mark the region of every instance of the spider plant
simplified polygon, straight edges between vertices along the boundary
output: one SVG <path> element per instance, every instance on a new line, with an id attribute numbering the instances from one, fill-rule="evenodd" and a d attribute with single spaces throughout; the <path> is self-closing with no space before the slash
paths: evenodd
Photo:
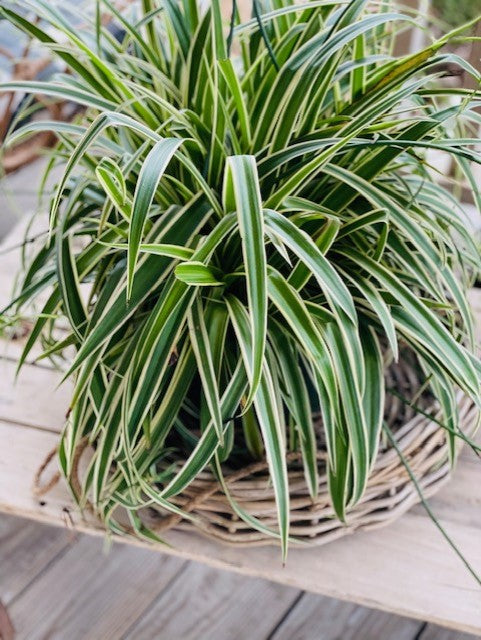
<path id="1" fill-rule="evenodd" d="M 73 26 L 67 15 L 48 0 L 24 0 L 30 14 L 4 7 L 1 14 L 60 58 L 70 71 L 47 82 L 7 82 L 1 87 L 76 102 L 85 108 L 76 122 L 31 122 L 10 133 L 10 144 L 48 126 L 60 138 L 49 165 L 67 163 L 50 205 L 49 236 L 29 265 L 11 309 L 18 312 L 45 290 L 49 292 L 19 361 L 21 366 L 39 338 L 46 344 L 45 356 L 55 358 L 72 344 L 76 351 L 64 374 L 74 382 L 70 412 L 59 450 L 60 465 L 68 480 L 73 472 L 77 447 L 86 438 L 94 448 L 77 500 L 84 506 L 88 500 L 112 531 L 126 531 L 115 513 L 124 506 L 138 535 L 155 537 L 138 515 L 147 504 L 182 515 L 174 500 L 209 464 L 231 501 L 233 509 L 253 527 L 263 527 L 229 496 L 224 471 L 266 456 L 277 501 L 278 528 L 273 531 L 286 555 L 289 537 L 289 485 L 286 452 L 301 451 L 308 491 L 315 500 L 318 489 L 318 440 L 311 415 L 320 411 L 328 457 L 327 470 L 333 509 L 340 520 L 363 495 L 382 435 L 386 360 L 415 354 L 423 384 L 439 402 L 454 461 L 456 436 L 461 436 L 455 399 L 458 388 L 479 402 L 481 368 L 474 356 L 473 320 L 465 292 L 481 265 L 462 207 L 427 159 L 426 152 L 447 153 L 480 199 L 469 163 L 481 161 L 472 132 L 479 124 L 480 92 L 445 87 L 440 80 L 444 63 L 456 64 L 480 82 L 479 72 L 454 54 L 443 54 L 443 45 L 462 36 L 461 28 L 410 55 L 394 55 L 395 35 L 414 21 L 384 1 L 352 0 L 266 0 L 253 2 L 253 18 L 242 22 L 234 4 L 230 20 L 224 22 L 220 0 L 202 10 L 197 0 L 145 0 L 122 14 L 110 0 L 99 0 L 94 15 L 82 13 L 83 28 Z M 106 14 L 124 31 L 120 41 L 104 26 Z M 67 319 L 69 332 L 58 337 L 53 328 Z"/>

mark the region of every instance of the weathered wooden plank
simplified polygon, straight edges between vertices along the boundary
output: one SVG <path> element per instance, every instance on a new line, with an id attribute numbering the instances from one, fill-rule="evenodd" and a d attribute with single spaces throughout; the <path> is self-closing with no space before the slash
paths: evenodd
<path id="1" fill-rule="evenodd" d="M 141 600 L 137 605 L 127 633 L 124 628 L 129 622 L 118 625 L 118 611 L 124 607 L 124 591 L 114 593 L 106 610 L 104 599 L 93 599 L 85 612 L 85 597 L 75 597 L 78 590 L 78 574 L 71 574 L 72 557 L 79 553 L 90 561 L 82 564 L 81 573 L 89 572 L 98 557 L 101 570 L 105 562 L 115 565 L 123 559 L 116 544 L 104 559 L 101 546 L 91 537 L 74 553 L 71 549 L 64 561 L 59 555 L 78 543 L 82 536 L 73 536 L 55 528 L 17 518 L 2 516 L 0 521 L 0 599 L 8 606 L 22 591 L 21 604 L 33 597 L 40 602 L 34 611 L 21 610 L 21 620 L 17 618 L 18 604 L 12 607 L 20 631 L 16 639 L 37 637 L 35 621 L 30 617 L 42 609 L 39 637 L 50 637 L 49 629 L 56 629 L 64 606 L 64 599 L 68 599 L 67 636 L 73 640 L 97 636 L 98 608 L 103 610 L 102 627 L 110 630 L 106 637 L 112 639 L 161 639 L 207 637 L 211 640 L 232 640 L 250 638 L 313 640 L 321 637 L 325 640 L 371 640 L 375 638 L 395 638 L 399 640 L 412 640 L 421 627 L 421 623 L 311 594 L 307 594 L 263 580 L 249 579 L 231 573 L 219 572 L 197 563 L 179 566 L 179 571 L 144 610 L 145 591 L 152 585 L 149 566 L 146 572 L 141 561 L 134 564 L 139 580 L 143 572 L 150 585 L 141 590 Z M 473 636 L 429 626 L 424 633 L 429 640 L 475 640 Z M 56 592 L 57 575 L 62 566 L 71 577 L 65 596 L 60 595 L 58 606 L 52 607 L 51 592 Z M 104 570 L 91 577 L 90 594 L 104 587 Z M 85 543 L 91 546 L 91 553 L 85 554 Z M 60 634 L 54 630 L 53 638 Z"/>
<path id="2" fill-rule="evenodd" d="M 169 589 L 164 591 L 161 596 L 125 637 L 125 640 L 170 640 L 175 637 L 184 640 L 197 640 L 202 637 L 211 640 L 245 640 L 249 638 L 267 638 L 277 622 L 300 595 L 299 590 L 284 587 L 266 580 L 250 579 L 225 571 L 220 571 L 195 563 L 190 563 Z"/>
<path id="3" fill-rule="evenodd" d="M 0 218 L 0 237 L 12 229 L 18 222 L 22 223 L 26 213 L 30 213 L 39 210 L 38 189 L 41 177 L 48 162 L 48 158 L 39 158 L 38 160 L 18 171 L 2 177 L 0 181 L 0 199 L 2 206 Z M 59 165 L 52 170 L 43 190 L 43 197 L 40 209 L 46 211 L 55 184 L 65 168 Z"/>
<path id="4" fill-rule="evenodd" d="M 75 545 L 55 561 L 9 607 L 9 614 L 17 633 L 18 640 L 49 639 L 119 639 L 143 613 L 165 588 L 169 588 L 172 581 L 184 565 L 182 560 L 123 545 L 115 545 L 110 553 L 102 553 L 102 542 L 83 535 Z"/>
<path id="5" fill-rule="evenodd" d="M 455 482 L 448 483 L 432 502 L 434 506 L 436 516 L 442 520 L 446 519 L 450 521 L 477 527 L 481 539 L 481 492 L 479 488 L 481 477 L 481 460 L 465 448 L 457 465 Z M 413 508 L 412 513 L 424 515 L 424 509 L 420 504 Z"/>
<path id="6" fill-rule="evenodd" d="M 24 349 L 26 336 L 17 336 L 14 329 L 14 336 L 2 337 L 0 335 L 0 360 L 9 360 L 13 362 L 17 362 L 21 356 Z M 36 344 L 33 348 L 31 353 L 27 359 L 27 363 L 33 363 L 43 350 Z M 48 360 L 44 360 L 46 361 L 40 365 L 45 368 L 52 368 Z M 29 328 L 25 327 L 24 331 L 26 332 Z"/>
<path id="7" fill-rule="evenodd" d="M 409 619 L 343 602 L 330 598 L 305 593 L 270 637 L 269 640 L 313 640 L 319 638 L 323 640 L 369 640 L 378 639 L 413 640 L 423 624 Z"/>
<path id="8" fill-rule="evenodd" d="M 9 517 L 2 514 L 0 518 L 0 599 L 7 607 L 40 573 L 49 563 L 70 545 L 74 542 L 70 532 L 56 527 L 39 526 L 35 521 Z"/>
<path id="9" fill-rule="evenodd" d="M 420 635 L 418 640 L 479 640 L 479 636 L 475 636 L 471 634 L 466 634 L 455 631 L 448 629 L 442 628 L 438 626 L 434 625 L 427 625 L 427 626 L 421 635 Z"/>
<path id="10" fill-rule="evenodd" d="M 24 365 L 16 382 L 15 377 L 16 364 L 12 361 L 0 358 L 0 378 L 3 382 L 0 386 L 0 419 L 58 432 L 62 429 L 69 404 L 71 389 L 70 382 L 58 386 L 62 376 L 55 370 L 33 365 Z"/>
<path id="11" fill-rule="evenodd" d="M 36 216 L 32 223 L 30 216 L 24 216 L 12 230 L 7 237 L 2 243 L 0 249 L 0 281 L 2 285 L 0 288 L 0 309 L 4 308 L 12 299 L 12 293 L 14 289 L 14 285 L 21 269 L 22 261 L 22 247 L 26 238 L 30 240 L 38 236 L 45 233 L 48 228 L 47 215 Z"/>
<path id="12" fill-rule="evenodd" d="M 171 532 L 166 537 L 172 547 L 156 546 L 157 550 L 239 573 L 271 580 L 301 589 L 440 624 L 463 631 L 481 634 L 481 590 L 425 515 L 408 513 L 390 526 L 376 531 L 359 533 L 330 545 L 309 550 L 291 549 L 286 567 L 282 567 L 279 550 L 271 547 L 249 549 L 228 547 L 186 532 Z M 72 527 L 78 530 L 102 535 L 101 527 L 91 520 L 83 521 L 77 513 L 65 488 L 61 485 L 54 487 L 44 499 L 43 506 L 31 493 L 32 477 L 39 463 L 57 441 L 57 435 L 44 431 L 0 422 L 0 442 L 9 442 L 9 447 L 0 459 L 0 510 L 55 524 Z M 479 528 L 469 524 L 469 504 L 459 504 L 460 511 L 466 510 L 466 523 L 462 517 L 456 522 L 446 519 L 444 525 L 477 570 L 481 573 L 481 546 L 479 542 Z M 479 495 L 481 489 L 478 474 L 473 480 L 472 494 Z M 143 541 L 131 541 L 136 546 L 150 546 Z"/>
<path id="13" fill-rule="evenodd" d="M 0 419 L 0 443 L 2 443 L 2 453 L 0 457 L 0 511 L 14 515 L 21 516 L 49 524 L 64 526 L 72 530 L 102 533 L 96 522 L 86 516 L 82 519 L 75 514 L 72 500 L 65 486 L 58 484 L 51 489 L 46 496 L 40 498 L 34 495 L 33 488 L 34 475 L 44 459 L 58 445 L 58 434 L 50 431 L 2 421 Z M 55 460 L 46 470 L 42 477 L 47 481 L 58 468 Z"/>
<path id="14" fill-rule="evenodd" d="M 263 580 L 250 579 L 228 572 L 220 572 L 197 563 L 183 563 L 181 559 L 153 557 L 154 566 L 144 558 L 149 551 L 115 545 L 105 553 L 96 538 L 68 534 L 60 529 L 17 518 L 3 516 L 0 520 L 0 596 L 16 627 L 17 639 L 69 637 L 73 640 L 89 638 L 179 638 L 183 639 L 205 637 L 222 640 L 238 638 L 265 638 L 302 592 Z M 68 576 L 70 581 L 58 584 L 60 575 Z M 134 585 L 129 579 L 128 571 L 135 572 Z M 164 580 L 159 584 L 157 573 L 162 573 Z M 127 612 L 124 607 L 126 598 L 130 598 Z M 128 566 L 120 570 L 119 563 Z"/>

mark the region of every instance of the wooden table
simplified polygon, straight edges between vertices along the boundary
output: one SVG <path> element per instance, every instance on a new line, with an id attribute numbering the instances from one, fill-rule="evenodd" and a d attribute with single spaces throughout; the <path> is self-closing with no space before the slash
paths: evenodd
<path id="1" fill-rule="evenodd" d="M 269 547 L 246 550 L 225 546 L 199 536 L 175 531 L 166 536 L 172 547 L 156 546 L 155 550 L 247 575 L 260 577 L 309 591 L 481 635 L 481 590 L 419 505 L 396 522 L 380 530 L 358 533 L 325 546 L 308 550 L 290 549 L 287 564 L 283 569 L 278 549 Z M 96 535 L 104 535 L 96 521 L 81 518 L 63 484 L 56 485 L 42 500 L 32 494 L 33 475 L 49 451 L 54 447 L 63 424 L 69 396 L 69 386 L 57 387 L 61 375 L 45 365 L 27 364 L 15 385 L 14 378 L 15 362 L 22 346 L 16 342 L 3 342 L 0 346 L 0 446 L 0 511 Z M 481 574 L 481 461 L 464 449 L 453 480 L 432 501 L 433 509 L 470 562 Z M 0 306 L 8 298 L 13 277 L 18 266 L 18 251 L 0 255 Z M 4 245 L 14 245 L 22 235 L 18 228 Z M 149 547 L 145 542 L 119 539 L 126 543 Z M 477 294 L 472 294 L 481 313 L 481 302 Z"/>

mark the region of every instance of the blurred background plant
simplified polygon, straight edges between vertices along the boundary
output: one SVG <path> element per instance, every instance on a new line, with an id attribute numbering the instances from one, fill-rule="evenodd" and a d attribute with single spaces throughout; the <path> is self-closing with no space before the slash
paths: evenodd
<path id="1" fill-rule="evenodd" d="M 460 25 L 473 19 L 480 15 L 481 15 L 481 0 L 432 0 L 432 7 L 441 20 L 453 27 Z"/>

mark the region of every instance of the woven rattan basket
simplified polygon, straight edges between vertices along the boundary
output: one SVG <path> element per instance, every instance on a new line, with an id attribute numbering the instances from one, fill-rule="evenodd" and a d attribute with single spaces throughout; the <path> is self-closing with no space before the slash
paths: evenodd
<path id="1" fill-rule="evenodd" d="M 321 545 L 355 532 L 360 529 L 370 529 L 387 525 L 399 517 L 419 501 L 419 495 L 397 451 L 385 440 L 381 440 L 377 458 L 364 495 L 358 503 L 347 510 L 346 522 L 342 522 L 336 517 L 330 501 L 326 472 L 327 455 L 322 439 L 322 423 L 317 416 L 316 421 L 319 440 L 319 488 L 317 500 L 312 501 L 305 481 L 300 453 L 288 453 L 288 469 L 290 492 L 290 529 L 291 543 L 303 546 Z M 448 481 L 452 469 L 447 440 L 447 432 L 438 419 L 439 408 L 429 394 L 425 393 L 416 398 L 416 410 L 393 394 L 387 394 L 384 418 L 395 436 L 398 448 L 407 462 L 426 498 L 430 497 Z M 195 518 L 188 520 L 152 508 L 142 509 L 141 518 L 147 526 L 161 536 L 170 529 L 194 530 L 221 542 L 238 546 L 257 546 L 278 544 L 277 538 L 254 528 L 236 515 L 220 484 L 208 469 L 200 473 L 185 491 L 171 500 Z M 277 516 L 274 492 L 270 479 L 266 461 L 259 461 L 235 471 L 224 468 L 224 474 L 231 498 L 245 511 L 271 530 L 276 530 Z M 420 383 L 416 367 L 404 361 L 386 368 L 386 386 L 399 392 L 403 397 L 412 398 L 419 394 Z M 460 428 L 465 435 L 473 434 L 479 419 L 479 411 L 472 401 L 459 391 L 457 398 Z M 78 445 L 69 486 L 80 496 L 82 469 L 86 468 L 89 447 L 87 439 L 83 439 Z M 35 480 L 35 492 L 39 495 L 46 493 L 60 478 L 58 472 L 46 485 L 42 481 L 42 476 L 56 452 L 52 451 L 39 470 Z M 95 507 L 88 501 L 84 506 L 95 515 Z M 180 468 L 184 461 L 178 458 L 177 463 Z"/>
<path id="2" fill-rule="evenodd" d="M 300 454 L 296 453 L 289 454 L 290 518 L 291 523 L 290 536 L 303 545 L 320 545 L 362 529 L 374 528 L 389 524 L 419 501 L 419 495 L 395 449 L 383 440 L 366 491 L 361 501 L 348 510 L 346 523 L 340 522 L 334 513 L 329 496 L 326 473 L 326 449 L 318 454 L 319 468 L 319 490 L 317 499 L 312 502 L 305 482 Z M 429 395 L 417 398 L 416 407 L 421 406 L 431 418 L 418 412 L 392 394 L 387 396 L 385 418 L 395 435 L 398 446 L 418 481 L 425 497 L 432 496 L 449 479 L 452 467 L 449 457 L 446 430 L 434 420 L 439 410 Z M 166 516 L 150 510 L 148 525 L 160 533 L 173 527 L 198 531 L 207 536 L 233 545 L 256 546 L 276 544 L 276 539 L 253 528 L 235 514 L 218 481 L 206 469 L 176 500 L 176 504 L 197 517 L 194 522 L 180 519 L 176 516 Z M 235 472 L 225 471 L 230 494 L 240 507 L 256 518 L 265 526 L 275 530 L 277 521 L 274 491 L 270 481 L 266 462 L 262 461 Z M 419 389 L 420 383 L 414 368 L 405 362 L 389 367 L 386 374 L 387 387 L 395 388 L 406 397 L 413 397 Z M 460 424 L 465 435 L 474 432 L 478 419 L 478 410 L 470 400 L 460 392 L 458 398 Z M 322 426 L 318 418 L 318 433 L 322 435 Z"/>

